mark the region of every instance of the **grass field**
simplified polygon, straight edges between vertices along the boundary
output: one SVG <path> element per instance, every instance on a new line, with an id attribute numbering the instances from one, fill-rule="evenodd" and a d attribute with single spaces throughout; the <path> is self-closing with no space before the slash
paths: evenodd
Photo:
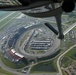
<path id="1" fill-rule="evenodd" d="M 0 75 L 16 75 L 9 72 L 4 70 L 0 67 Z M 1 51 L 0 53 L 0 58 L 1 58 Z M 1 59 L 0 59 L 0 60 L 1 60 Z"/>
<path id="2" fill-rule="evenodd" d="M 61 62 L 61 66 L 65 68 L 71 65 L 73 61 L 67 57 L 64 57 Z"/>
<path id="3" fill-rule="evenodd" d="M 71 50 L 66 54 L 65 55 L 61 61 L 61 66 L 63 66 L 65 68 L 69 66 L 74 62 L 72 61 L 76 61 L 76 47 Z"/>
<path id="4" fill-rule="evenodd" d="M 42 62 L 32 67 L 31 72 L 32 73 L 46 73 L 44 72 L 49 73 L 54 73 L 58 72 L 57 69 L 56 62 L 55 64 L 56 61 L 55 60 L 51 60 L 51 61 Z"/>
<path id="5" fill-rule="evenodd" d="M 66 56 L 67 56 L 75 60 L 76 60 L 76 47 L 74 48 L 67 53 Z"/>
<path id="6" fill-rule="evenodd" d="M 4 70 L 0 67 L 0 75 L 16 75 L 9 72 Z"/>
<path id="7" fill-rule="evenodd" d="M 2 56 L 1 59 L 4 64 L 8 67 L 15 69 L 19 69 L 25 67 L 27 65 L 24 63 L 16 64 L 7 60 L 7 59 Z"/>

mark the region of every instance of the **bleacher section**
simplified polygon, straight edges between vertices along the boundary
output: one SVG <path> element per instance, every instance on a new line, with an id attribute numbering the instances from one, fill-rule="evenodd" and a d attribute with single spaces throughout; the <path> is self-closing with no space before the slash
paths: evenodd
<path id="1" fill-rule="evenodd" d="M 15 47 L 15 45 L 19 37 L 25 32 L 25 28 L 23 27 L 18 30 L 17 31 L 17 32 L 13 37 L 9 39 L 8 44 L 9 49 L 10 48 L 13 47 L 11 48 Z"/>

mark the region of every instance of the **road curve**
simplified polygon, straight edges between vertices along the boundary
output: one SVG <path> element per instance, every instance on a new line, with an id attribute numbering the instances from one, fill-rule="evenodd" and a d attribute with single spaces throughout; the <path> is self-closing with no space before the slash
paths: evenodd
<path id="1" fill-rule="evenodd" d="M 76 44 L 72 46 L 62 54 L 58 57 L 57 64 L 59 71 L 60 75 L 63 75 L 61 70 L 60 66 L 59 62 L 60 64 L 60 59 L 68 52 L 73 48 L 76 47 Z"/>
<path id="2" fill-rule="evenodd" d="M 74 45 L 64 52 L 63 54 L 58 57 L 57 64 L 59 72 L 60 75 L 63 75 L 60 67 L 60 59 L 69 51 L 74 47 L 76 46 L 76 44 Z M 76 27 L 76 23 L 74 23 L 74 24 L 64 31 L 63 34 L 65 35 L 71 30 L 75 27 Z"/>

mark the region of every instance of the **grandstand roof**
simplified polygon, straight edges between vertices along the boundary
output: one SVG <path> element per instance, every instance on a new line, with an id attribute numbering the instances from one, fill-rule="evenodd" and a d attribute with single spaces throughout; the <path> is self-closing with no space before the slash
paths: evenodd
<path id="1" fill-rule="evenodd" d="M 16 53 L 14 54 L 21 58 L 25 57 L 24 56 L 18 53 Z"/>

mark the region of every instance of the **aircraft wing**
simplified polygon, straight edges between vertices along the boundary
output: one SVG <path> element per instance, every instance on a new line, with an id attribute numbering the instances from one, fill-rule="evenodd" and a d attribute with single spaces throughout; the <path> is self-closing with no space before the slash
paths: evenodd
<path id="1" fill-rule="evenodd" d="M 39 6 L 42 6 L 42 5 L 49 4 L 51 2 L 51 0 L 41 0 L 39 1 L 39 0 L 23 0 L 23 1 L 26 1 L 24 4 L 21 2 L 22 0 L 0 0 L 0 10 L 6 10 L 6 11 L 19 11 L 19 10 L 27 10 L 27 9 L 31 9 L 31 8 L 39 7 Z M 27 1 L 30 1 L 27 3 Z M 31 2 L 30 2 L 31 1 Z M 29 3 L 29 4 L 28 4 Z"/>

